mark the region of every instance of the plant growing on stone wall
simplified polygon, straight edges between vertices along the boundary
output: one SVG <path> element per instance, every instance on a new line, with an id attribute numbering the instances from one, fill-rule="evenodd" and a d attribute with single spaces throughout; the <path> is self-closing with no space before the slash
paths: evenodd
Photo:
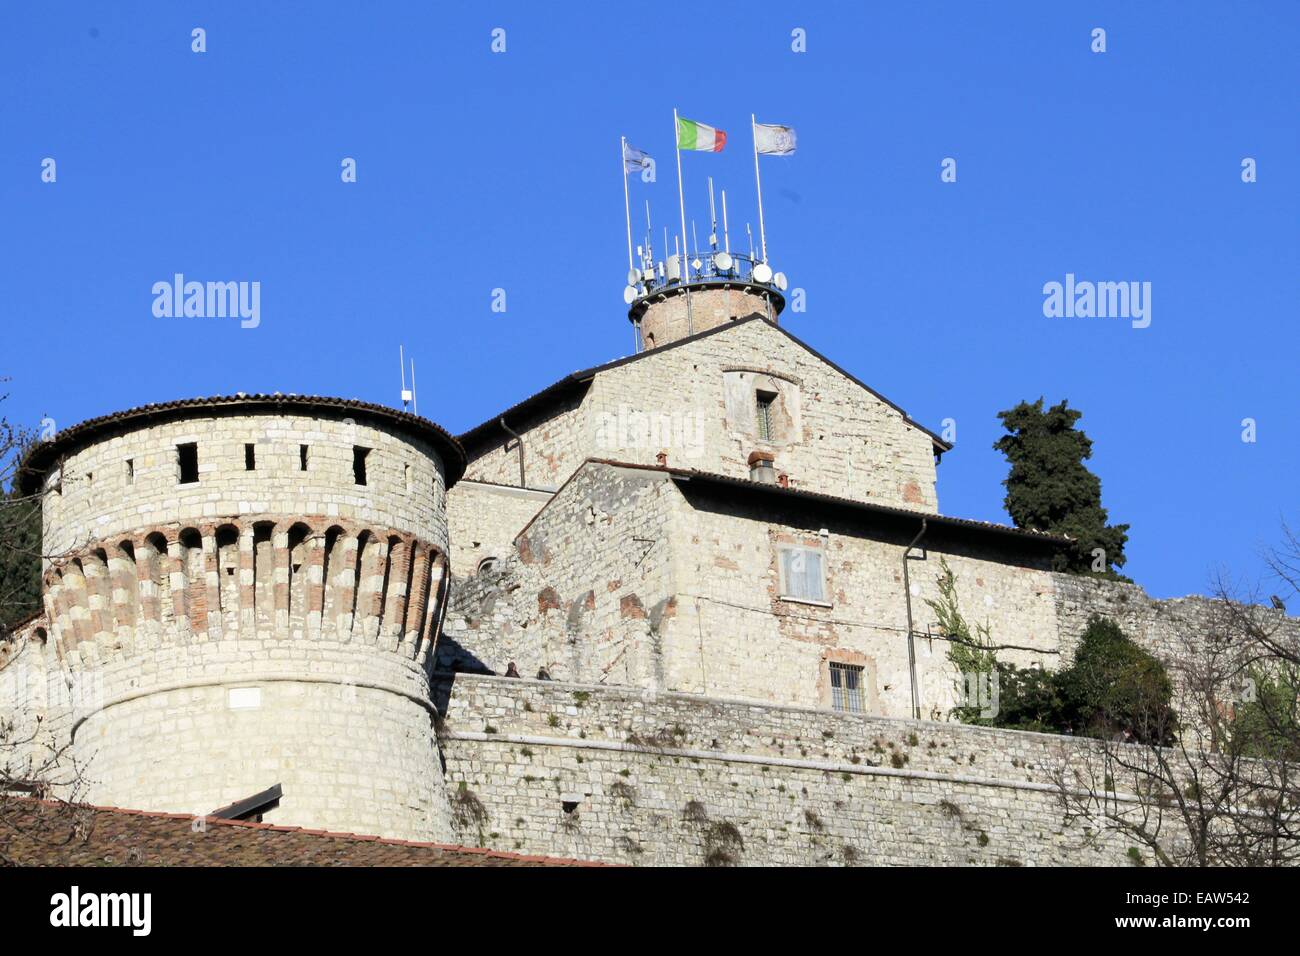
<path id="1" fill-rule="evenodd" d="M 1300 704 L 1293 689 L 1300 686 L 1300 630 L 1295 621 L 1238 596 L 1222 581 L 1207 615 L 1177 633 L 1177 645 L 1168 652 L 1176 716 L 1162 681 L 1138 682 L 1128 689 L 1108 690 L 1101 701 L 1113 701 L 1113 710 L 1140 714 L 1137 725 L 1065 754 L 1055 772 L 1067 822 L 1081 818 L 1131 839 L 1138 856 L 1162 866 L 1283 866 L 1300 864 L 1300 764 L 1295 730 L 1300 724 Z M 1291 553 L 1300 568 L 1300 547 Z"/>
<path id="2" fill-rule="evenodd" d="M 690 800 L 684 806 L 682 814 L 683 821 L 689 824 L 696 825 L 703 825 L 708 823 L 709 819 L 706 808 L 701 802 L 694 800 Z"/>
<path id="3" fill-rule="evenodd" d="M 489 817 L 485 807 L 474 791 L 469 788 L 466 781 L 460 781 L 450 798 L 453 824 L 459 832 L 464 832 L 472 829 L 477 831 L 479 844 L 484 844 L 484 827 Z"/>
<path id="4" fill-rule="evenodd" d="M 948 643 L 947 657 L 957 670 L 956 687 L 958 700 L 967 700 L 967 686 L 978 686 L 982 679 L 987 687 L 987 676 L 995 671 L 997 660 L 988 623 L 978 624 L 972 629 L 961 612 L 955 575 L 942 556 L 937 583 L 939 599 L 927 599 L 926 604 L 934 612 L 939 632 Z M 973 706 L 960 705 L 953 710 L 953 715 L 963 722 L 973 722 L 979 719 L 981 707 L 977 703 Z"/>
<path id="5" fill-rule="evenodd" d="M 715 821 L 706 826 L 703 836 L 704 862 L 706 866 L 715 867 L 737 866 L 744 848 L 744 841 L 737 827 L 729 821 Z"/>
<path id="6" fill-rule="evenodd" d="M 616 781 L 610 786 L 609 791 L 611 797 L 620 802 L 625 809 L 630 809 L 636 805 L 636 791 L 634 787 L 623 781 Z"/>

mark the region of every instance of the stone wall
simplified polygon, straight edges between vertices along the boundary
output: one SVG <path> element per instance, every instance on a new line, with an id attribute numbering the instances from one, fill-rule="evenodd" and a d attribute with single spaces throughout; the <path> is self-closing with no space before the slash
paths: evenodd
<path id="1" fill-rule="evenodd" d="M 444 466 L 438 454 L 423 441 L 392 426 L 340 418 L 271 413 L 219 414 L 198 409 L 183 420 L 127 429 L 73 450 L 46 482 L 55 490 L 44 498 L 44 550 L 51 555 L 69 554 L 95 541 L 150 525 L 211 520 L 221 516 L 250 516 L 258 513 L 320 515 L 390 528 L 422 538 L 445 550 L 447 539 L 445 508 L 446 486 Z M 198 481 L 181 483 L 177 445 L 197 444 Z M 355 484 L 353 464 L 355 446 L 367 448 L 365 486 Z M 248 469 L 245 445 L 253 445 L 253 469 Z M 307 464 L 302 466 L 304 444 Z"/>
<path id="2" fill-rule="evenodd" d="M 483 482 L 462 480 L 448 493 L 448 511 L 451 563 L 454 573 L 461 578 L 473 576 L 484 559 L 495 558 L 503 561 L 514 553 L 514 538 L 552 496 L 553 492 Z"/>
<path id="3" fill-rule="evenodd" d="M 663 346 L 682 338 L 755 314 L 761 315 L 774 321 L 784 304 L 781 294 L 748 284 L 735 284 L 727 286 L 704 285 L 692 289 L 689 296 L 689 314 L 686 294 L 678 287 L 653 293 L 633 304 L 628 316 L 639 321 L 643 344 L 646 349 Z"/>
<path id="4" fill-rule="evenodd" d="M 669 465 L 749 478 L 749 454 L 767 449 L 792 487 L 932 513 L 938 510 L 933 439 L 896 409 L 763 319 L 736 322 L 686 343 L 652 352 L 599 371 L 585 392 L 548 412 L 507 422 L 524 437 L 526 485 L 549 491 L 559 486 L 589 457 L 652 465 L 664 454 Z M 518 449 L 503 430 L 497 444 L 475 450 L 466 476 L 471 480 L 518 485 Z M 783 408 L 799 411 L 776 421 L 788 427 L 760 440 L 754 416 L 755 387 L 778 392 Z"/>
<path id="5" fill-rule="evenodd" d="M 1075 740 L 930 722 L 885 719 L 607 687 L 459 675 L 447 690 L 446 717 L 440 732 L 457 839 L 496 848 L 644 865 L 771 864 L 960 865 L 1063 865 L 1124 864 L 1128 847 L 1110 833 L 1088 835 L 1081 827 L 1064 825 L 1052 771 Z"/>
<path id="6" fill-rule="evenodd" d="M 218 413 L 198 406 L 191 416 L 157 425 L 136 418 L 72 447 L 44 503 L 47 540 L 63 551 L 45 569 L 44 661 L 49 672 L 82 691 L 58 716 L 60 736 L 83 784 L 78 798 L 99 804 L 203 814 L 281 783 L 284 797 L 265 817 L 273 822 L 424 840 L 448 838 L 449 816 L 433 734 L 429 673 L 449 587 L 444 463 L 416 430 L 340 418 L 341 411 L 323 408 L 321 416 L 253 410 Z M 198 480 L 185 480 L 177 445 L 197 444 Z M 364 472 L 355 467 L 357 448 L 366 449 Z"/>
<path id="7" fill-rule="evenodd" d="M 864 667 L 866 708 L 872 713 L 905 716 L 912 714 L 902 554 L 920 524 L 904 524 L 897 515 L 880 518 L 790 498 L 756 500 L 726 486 L 705 491 L 698 480 L 678 484 L 664 472 L 592 462 L 582 468 L 518 538 L 519 555 L 484 580 L 457 583 L 440 666 L 502 673 L 511 659 L 529 676 L 544 665 L 556 679 L 637 686 L 778 703 L 830 707 L 829 662 Z M 1058 641 L 1053 580 L 1041 549 L 1036 559 L 975 535 L 963 537 L 934 526 L 909 565 L 915 630 L 937 636 L 915 641 L 922 714 L 944 714 L 955 704 L 956 676 L 926 600 L 937 599 L 941 560 L 953 570 L 966 618 L 989 625 L 995 641 L 1024 648 L 1002 652 L 1005 660 L 1054 666 Z M 827 601 L 786 600 L 780 592 L 779 551 L 784 545 L 813 546 L 825 553 Z"/>
<path id="8" fill-rule="evenodd" d="M 502 673 L 512 660 L 523 674 L 533 675 L 543 666 L 556 679 L 653 687 L 664 687 L 662 648 L 658 641 L 662 622 L 673 615 L 670 555 L 680 530 L 670 525 L 669 502 L 677 495 L 665 474 L 592 464 L 581 469 L 518 538 L 516 554 L 499 572 L 456 583 L 445 629 L 445 648 L 439 648 L 439 666 Z"/>

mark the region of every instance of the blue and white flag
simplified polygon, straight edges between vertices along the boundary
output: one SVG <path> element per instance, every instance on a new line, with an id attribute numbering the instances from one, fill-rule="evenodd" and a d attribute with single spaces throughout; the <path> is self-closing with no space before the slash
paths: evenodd
<path id="1" fill-rule="evenodd" d="M 623 148 L 623 156 L 626 173 L 635 173 L 652 167 L 653 163 L 648 154 L 624 141 Z"/>
<path id="2" fill-rule="evenodd" d="M 755 124 L 754 128 L 755 146 L 757 152 L 761 154 L 786 156 L 795 154 L 796 149 L 796 135 L 794 130 L 787 126 L 763 124 Z"/>

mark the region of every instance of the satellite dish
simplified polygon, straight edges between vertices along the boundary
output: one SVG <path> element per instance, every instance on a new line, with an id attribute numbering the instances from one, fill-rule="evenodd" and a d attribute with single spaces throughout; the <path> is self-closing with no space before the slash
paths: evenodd
<path id="1" fill-rule="evenodd" d="M 634 268 L 629 271 L 628 275 L 627 284 L 630 286 L 635 286 L 640 280 L 641 276 L 639 270 Z"/>
<path id="2" fill-rule="evenodd" d="M 625 303 L 631 305 L 637 297 L 636 289 L 632 285 L 628 285 L 625 289 L 623 295 Z"/>
<path id="3" fill-rule="evenodd" d="M 766 283 L 770 282 L 773 277 L 772 269 L 765 263 L 758 263 L 753 270 L 753 277 L 757 282 Z"/>
<path id="4" fill-rule="evenodd" d="M 784 291 L 786 290 L 788 283 L 787 278 L 784 273 L 779 272 L 775 274 L 773 279 L 774 283 L 779 290 Z"/>
<path id="5" fill-rule="evenodd" d="M 716 268 L 720 271 L 726 271 L 730 270 L 733 264 L 733 258 L 726 252 L 719 252 L 714 257 L 714 263 Z"/>

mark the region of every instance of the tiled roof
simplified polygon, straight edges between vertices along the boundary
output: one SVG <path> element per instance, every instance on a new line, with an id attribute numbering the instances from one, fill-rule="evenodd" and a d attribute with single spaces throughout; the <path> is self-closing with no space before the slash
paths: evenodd
<path id="1" fill-rule="evenodd" d="M 839 366 L 778 324 L 756 314 L 694 334 L 658 347 L 587 369 L 573 372 L 553 384 L 456 437 L 472 455 L 497 432 L 502 438 L 507 437 L 499 424 L 501 418 L 512 419 L 519 415 L 552 407 L 565 396 L 582 391 L 593 377 L 599 373 L 712 336 L 754 321 L 764 322 L 806 350 L 818 359 L 900 413 L 906 422 L 929 436 L 936 451 L 940 453 L 951 450 L 953 446 L 935 433 L 911 419 L 903 409 Z"/>
<path id="2" fill-rule="evenodd" d="M 587 465 L 593 464 L 661 473 L 688 483 L 716 486 L 743 493 L 778 498 L 841 509 L 918 522 L 924 519 L 930 528 L 947 529 L 956 533 L 997 536 L 1050 551 L 1070 543 L 1070 538 L 1032 529 L 1023 529 L 991 522 L 960 518 L 852 499 L 704 471 L 603 459 L 589 458 L 574 473 L 569 482 Z M 545 505 L 521 530 L 522 535 L 545 510 Z"/>
<path id="3" fill-rule="evenodd" d="M 0 815 L 4 825 L 0 835 L 0 861 L 23 866 L 469 866 L 481 867 L 592 866 L 596 863 L 459 846 L 405 841 L 353 834 L 208 818 L 203 828 L 195 829 L 193 815 L 67 804 L 34 798 L 0 797 Z"/>
<path id="4" fill-rule="evenodd" d="M 237 394 L 227 396 L 199 397 L 145 405 L 94 418 L 58 432 L 54 439 L 37 443 L 26 456 L 19 471 L 20 486 L 26 494 L 34 491 L 45 472 L 64 455 L 93 437 L 125 427 L 136 427 L 147 423 L 180 419 L 204 412 L 234 413 L 244 410 L 301 411 L 308 413 L 332 412 L 342 416 L 355 415 L 398 427 L 431 443 L 443 458 L 449 487 L 459 480 L 465 469 L 465 453 L 459 442 L 440 426 L 422 417 L 392 408 L 354 399 L 290 394 Z"/>

